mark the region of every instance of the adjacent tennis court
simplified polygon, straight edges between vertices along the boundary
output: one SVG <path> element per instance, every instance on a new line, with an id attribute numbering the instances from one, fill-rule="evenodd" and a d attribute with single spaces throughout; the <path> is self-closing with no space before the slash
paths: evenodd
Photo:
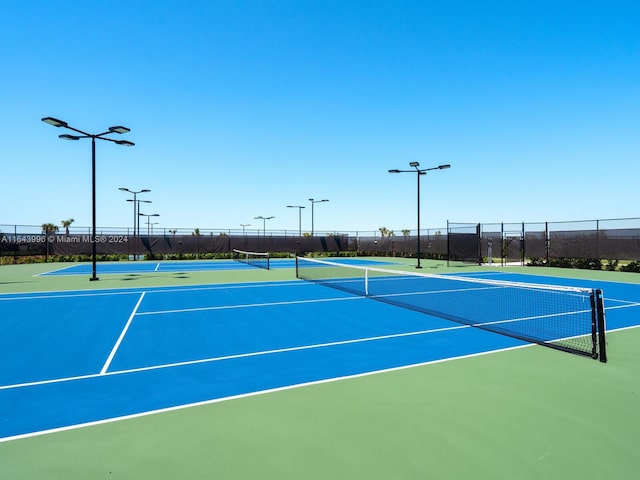
<path id="1" fill-rule="evenodd" d="M 530 343 L 418 311 L 410 303 L 407 309 L 345 290 L 296 279 L 291 267 L 285 280 L 101 289 L 93 281 L 90 289 L 29 292 L 0 295 L 0 364 L 11 366 L 0 370 L 0 454 L 18 449 L 22 442 L 48 442 L 60 435 L 86 439 L 86 432 L 109 425 L 135 436 L 134 419 L 161 422 L 169 412 L 197 415 L 203 407 L 218 405 L 219 411 L 238 408 L 259 424 L 255 416 L 279 397 L 281 406 L 275 418 L 304 407 L 288 403 L 304 395 L 304 404 L 316 411 L 319 423 L 332 423 L 329 412 L 314 403 L 318 397 L 331 404 L 353 385 L 361 387 L 411 375 L 410 384 L 368 391 L 373 403 L 361 406 L 363 411 L 376 410 L 386 403 L 402 425 L 419 409 L 426 419 L 438 414 L 440 424 L 450 413 L 431 411 L 428 402 L 443 402 L 430 397 L 428 383 L 416 391 L 420 376 L 453 359 L 478 359 L 467 365 L 480 365 L 496 355 L 519 351 Z M 470 279 L 603 289 L 608 333 L 640 326 L 640 285 L 599 280 L 571 279 L 492 270 L 456 272 L 456 276 Z M 616 372 L 620 352 L 609 349 L 610 363 L 604 364 L 565 353 L 534 347 L 536 360 L 526 367 L 535 372 L 555 364 L 567 364 L 602 377 L 601 372 Z M 236 447 L 240 440 L 227 430 L 245 431 L 237 415 L 235 427 L 204 416 L 196 423 L 226 430 Z M 455 383 L 473 406 L 477 379 L 459 379 L 472 389 L 465 393 L 464 383 Z M 475 306 L 467 313 L 481 322 L 486 313 L 497 309 L 490 296 L 484 313 Z M 320 438 L 315 445 L 336 461 L 330 439 Z M 460 424 L 452 430 L 434 432 L 430 435 L 458 438 Z M 346 265 L 377 265 L 369 260 L 343 261 Z M 43 275 L 39 281 L 57 282 L 59 275 Z M 226 275 L 223 269 L 209 268 L 204 274 Z M 486 374 L 513 367 L 495 364 Z M 446 298 L 453 308 L 464 308 L 463 303 Z M 242 407 L 249 398 L 255 399 L 249 412 Z M 409 299 L 420 292 L 403 292 L 399 295 Z M 220 261 L 242 270 L 247 266 Z M 326 398 L 327 385 L 337 385 Z M 190 443 L 188 438 L 175 438 L 171 441 Z M 322 478 L 320 469 L 308 478 Z M 493 408 L 483 414 L 495 419 Z M 364 398 L 349 400 L 360 406 Z M 276 260 L 291 265 L 293 259 Z M 272 425 L 274 433 L 285 427 Z M 145 452 L 146 457 L 156 457 L 157 453 Z M 284 275 L 277 270 L 263 274 Z M 376 449 L 367 443 L 366 452 Z M 518 404 L 517 396 L 508 400 Z M 30 471 L 23 465 L 18 471 Z"/>
<path id="2" fill-rule="evenodd" d="M 113 275 L 128 274 L 186 272 L 211 271 L 219 271 L 245 269 L 253 269 L 253 266 L 229 260 L 222 260 L 200 261 L 196 260 L 194 261 L 124 262 L 115 262 L 111 263 L 107 262 L 97 264 L 97 274 L 102 275 Z M 84 263 L 82 264 L 75 264 L 58 269 L 42 273 L 43 276 L 78 275 L 86 275 L 91 273 L 92 265 Z M 271 261 L 271 268 L 292 268 L 295 264 L 295 259 L 279 259 Z"/>
<path id="3" fill-rule="evenodd" d="M 255 262 L 243 262 L 228 260 L 206 260 L 176 261 L 153 261 L 126 262 L 101 262 L 97 264 L 97 274 L 104 275 L 138 274 L 151 273 L 203 272 L 212 271 L 251 270 L 256 267 Z M 64 266 L 60 268 L 44 272 L 38 275 L 45 276 L 89 275 L 92 270 L 92 264 L 81 263 Z M 295 268 L 295 258 L 270 258 L 269 269 Z M 353 265 L 364 265 L 371 264 L 371 261 L 353 258 L 337 259 L 337 261 Z M 392 264 L 395 262 L 384 262 L 374 262 L 378 265 Z"/>

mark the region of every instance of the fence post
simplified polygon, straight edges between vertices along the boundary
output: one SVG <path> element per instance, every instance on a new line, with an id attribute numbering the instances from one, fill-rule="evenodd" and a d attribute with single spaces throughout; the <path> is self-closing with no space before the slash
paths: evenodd
<path id="1" fill-rule="evenodd" d="M 548 223 L 549 222 L 545 222 L 545 243 L 546 259 L 546 263 L 547 267 L 550 267 L 550 241 Z"/>

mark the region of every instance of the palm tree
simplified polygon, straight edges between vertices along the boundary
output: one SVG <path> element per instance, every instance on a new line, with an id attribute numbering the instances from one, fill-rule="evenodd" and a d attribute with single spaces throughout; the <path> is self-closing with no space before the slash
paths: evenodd
<path id="1" fill-rule="evenodd" d="M 42 227 L 42 232 L 47 235 L 52 234 L 53 234 L 59 230 L 58 226 L 52 223 L 44 223 L 46 224 L 42 224 L 41 229 Z"/>
<path id="2" fill-rule="evenodd" d="M 68 237 L 69 233 L 69 228 L 72 223 L 74 223 L 74 219 L 72 218 L 69 219 L 61 221 L 61 225 L 65 228 L 65 233 Z"/>

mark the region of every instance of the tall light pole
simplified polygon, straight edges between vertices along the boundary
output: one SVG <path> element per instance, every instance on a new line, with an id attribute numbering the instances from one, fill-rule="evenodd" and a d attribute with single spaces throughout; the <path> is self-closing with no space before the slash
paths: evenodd
<path id="1" fill-rule="evenodd" d="M 262 219 L 263 221 L 263 237 L 266 236 L 266 220 L 269 220 L 275 218 L 274 216 L 265 217 L 261 216 L 256 216 L 258 217 L 254 217 L 254 219 Z"/>
<path id="2" fill-rule="evenodd" d="M 138 212 L 140 212 L 140 203 L 152 203 L 152 200 L 144 200 L 138 199 L 134 201 L 133 199 L 129 199 L 126 201 L 134 202 L 134 209 Z M 140 238 L 140 222 L 138 213 L 136 213 L 136 218 L 134 222 L 134 228 L 136 232 L 137 237 Z M 136 252 L 134 256 L 137 260 L 137 244 L 134 244 L 134 249 Z"/>
<path id="3" fill-rule="evenodd" d="M 312 198 L 308 198 L 311 203 L 312 207 L 312 213 L 311 218 L 312 216 L 312 222 L 311 235 L 313 238 L 314 234 L 314 205 L 317 203 L 321 203 L 330 201 L 328 199 L 316 200 Z"/>
<path id="4" fill-rule="evenodd" d="M 240 224 L 241 228 L 242 226 L 243 232 L 243 237 L 245 237 L 246 236 L 245 231 L 245 227 L 252 225 L 250 224 Z"/>
<path id="5" fill-rule="evenodd" d="M 160 215 L 156 213 L 157 214 L 149 214 L 139 213 L 139 216 L 142 216 L 147 217 L 147 222 L 146 222 L 148 227 L 147 235 L 149 238 L 150 234 L 150 227 L 151 223 L 150 221 L 150 217 L 159 217 Z"/>
<path id="6" fill-rule="evenodd" d="M 70 126 L 67 122 L 51 117 L 45 117 L 40 120 L 48 124 L 58 128 L 62 127 L 81 134 L 77 135 L 63 134 L 58 137 L 67 140 L 78 140 L 86 138 L 90 138 L 92 143 L 92 237 L 91 241 L 92 245 L 92 276 L 89 281 L 96 281 L 100 279 L 96 276 L 96 258 L 97 254 L 96 249 L 97 234 L 96 229 L 96 179 L 95 156 L 95 140 L 97 139 L 109 141 L 124 146 L 134 146 L 135 144 L 127 140 L 115 140 L 104 136 L 113 133 L 122 134 L 130 132 L 129 128 L 122 126 L 112 126 L 105 132 L 97 134 L 90 134 Z"/>
<path id="7" fill-rule="evenodd" d="M 153 202 L 150 200 L 142 200 L 138 199 L 136 202 L 137 204 L 137 211 L 140 212 L 140 205 L 141 203 L 145 203 L 149 204 Z M 139 238 L 140 236 L 140 223 L 139 216 L 141 215 L 138 215 L 137 218 L 137 224 L 136 229 L 137 227 L 137 234 Z"/>
<path id="8" fill-rule="evenodd" d="M 293 205 L 287 205 L 287 208 L 298 208 L 299 210 L 299 236 L 302 236 L 301 227 L 301 210 L 305 208 L 305 206 Z"/>
<path id="9" fill-rule="evenodd" d="M 124 187 L 120 187 L 119 190 L 127 192 L 133 194 L 133 199 L 129 199 L 126 201 L 132 201 L 134 208 L 134 222 L 133 226 L 134 232 L 134 260 L 138 259 L 137 258 L 137 253 L 135 249 L 136 244 L 136 240 L 139 222 L 138 223 L 139 200 L 137 200 L 137 194 L 152 192 L 148 189 L 143 189 L 139 191 L 134 191 Z M 144 201 L 149 203 L 151 201 Z"/>
<path id="10" fill-rule="evenodd" d="M 426 171 L 447 169 L 451 167 L 448 164 L 430 168 L 422 169 L 419 168 L 419 162 L 410 162 L 409 165 L 415 169 L 413 170 L 401 170 L 395 169 L 387 170 L 391 173 L 417 173 L 417 263 L 416 268 L 421 268 L 420 232 L 420 175 L 426 175 Z"/>

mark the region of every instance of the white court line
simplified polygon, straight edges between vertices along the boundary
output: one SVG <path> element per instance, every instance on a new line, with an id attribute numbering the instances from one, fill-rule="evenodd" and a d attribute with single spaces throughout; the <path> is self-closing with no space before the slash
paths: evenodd
<path id="1" fill-rule="evenodd" d="M 156 315 L 182 313 L 217 310 L 264 307 L 273 306 L 291 305 L 311 303 L 317 303 L 338 301 L 351 300 L 362 300 L 367 299 L 367 297 L 355 296 L 350 297 L 339 297 L 319 299 L 312 299 L 292 301 L 270 302 L 250 304 L 226 305 L 203 307 L 199 307 L 157 311 L 143 312 L 137 313 L 138 316 L 149 315 Z"/>
<path id="2" fill-rule="evenodd" d="M 157 263 L 155 268 L 154 270 L 156 273 L 159 269 L 161 264 L 159 263 Z"/>
<path id="3" fill-rule="evenodd" d="M 76 265 L 70 265 L 72 266 L 63 267 L 49 271 L 36 274 L 33 275 L 33 277 L 45 276 L 51 274 L 62 271 L 72 269 L 76 267 Z"/>
<path id="4" fill-rule="evenodd" d="M 497 353 L 533 346 L 533 344 L 520 345 L 522 346 L 511 347 L 485 352 L 476 353 L 400 366 L 360 373 L 295 384 L 241 394 L 184 404 L 127 415 L 61 427 L 0 438 L 0 443 L 82 428 L 142 417 L 157 414 L 190 408 L 233 400 L 295 389 L 310 386 L 370 376 L 424 366 Z"/>
<path id="5" fill-rule="evenodd" d="M 640 303 L 636 302 L 632 302 L 622 301 L 618 300 L 618 302 L 622 302 L 626 303 L 624 305 L 614 306 L 609 306 L 605 307 L 605 311 L 617 309 L 627 308 L 638 307 L 640 306 Z M 612 299 L 608 299 L 609 302 Z"/>
<path id="6" fill-rule="evenodd" d="M 43 385 L 95 378 L 103 376 L 111 376 L 148 371 L 222 361 L 235 359 L 246 358 L 282 353 L 338 346 L 396 338 L 405 337 L 456 330 L 471 328 L 469 325 L 454 325 L 456 326 L 392 334 L 315 344 L 260 351 L 215 357 L 142 367 L 123 370 L 78 376 L 30 382 L 19 384 L 0 386 L 0 390 L 6 390 Z"/>
<path id="7" fill-rule="evenodd" d="M 103 367 L 100 372 L 101 375 L 104 375 L 107 371 L 126 333 L 145 295 L 145 292 L 143 292 L 130 315 L 128 320 L 120 335 L 108 357 Z"/>
<path id="8" fill-rule="evenodd" d="M 143 287 L 136 289 L 130 287 L 96 291 L 88 291 L 82 290 L 68 291 L 64 290 L 54 291 L 19 292 L 11 293 L 0 293 L 0 301 L 19 300 L 25 300 L 41 298 L 59 298 L 93 296 L 101 296 L 131 294 L 139 294 L 143 292 L 152 293 L 171 293 L 178 292 L 235 289 L 258 288 L 269 288 L 285 286 L 310 288 L 316 285 L 310 282 L 284 280 L 275 282 L 253 282 L 242 284 L 228 284 L 226 283 L 168 287 L 164 286 L 155 286 Z"/>
<path id="9" fill-rule="evenodd" d="M 27 300 L 50 299 L 67 298 L 108 296 L 115 295 L 133 295 L 143 293 L 136 291 L 122 291 L 106 292 L 102 291 L 102 292 L 72 293 L 66 294 L 62 293 L 42 294 L 23 296 L 10 296 L 16 294 L 5 294 L 8 296 L 0 296 L 0 301 Z"/>

